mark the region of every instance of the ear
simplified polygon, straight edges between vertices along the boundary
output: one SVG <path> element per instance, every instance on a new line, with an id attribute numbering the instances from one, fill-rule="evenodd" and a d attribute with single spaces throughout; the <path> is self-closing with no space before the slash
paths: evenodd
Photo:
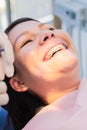
<path id="1" fill-rule="evenodd" d="M 10 84 L 13 89 L 18 92 L 24 92 L 28 90 L 30 88 L 28 87 L 23 83 L 15 76 L 10 79 Z"/>

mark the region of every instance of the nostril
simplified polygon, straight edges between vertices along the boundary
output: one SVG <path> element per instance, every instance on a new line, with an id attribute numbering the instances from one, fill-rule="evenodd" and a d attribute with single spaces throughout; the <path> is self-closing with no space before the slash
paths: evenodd
<path id="1" fill-rule="evenodd" d="M 54 34 L 51 34 L 51 37 L 54 37 Z"/>
<path id="2" fill-rule="evenodd" d="M 46 36 L 43 41 L 45 41 L 50 37 Z"/>
<path id="3" fill-rule="evenodd" d="M 55 36 L 54 35 L 53 33 L 51 34 L 50 34 L 46 36 L 44 36 L 46 37 L 42 40 L 45 41 L 50 38 Z"/>

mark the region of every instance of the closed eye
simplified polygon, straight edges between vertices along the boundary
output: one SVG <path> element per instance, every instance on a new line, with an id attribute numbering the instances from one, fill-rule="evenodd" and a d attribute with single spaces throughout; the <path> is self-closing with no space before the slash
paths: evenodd
<path id="1" fill-rule="evenodd" d="M 21 47 L 21 48 L 25 46 L 27 44 L 33 41 L 31 40 L 26 40 L 28 41 L 24 42 L 22 46 Z"/>
<path id="2" fill-rule="evenodd" d="M 54 27 L 50 27 L 49 30 L 55 30 L 55 28 Z"/>

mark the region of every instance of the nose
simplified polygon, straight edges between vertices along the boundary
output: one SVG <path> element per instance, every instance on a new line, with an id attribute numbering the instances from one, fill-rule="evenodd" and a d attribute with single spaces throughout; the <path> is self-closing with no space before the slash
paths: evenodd
<path id="1" fill-rule="evenodd" d="M 42 45 L 49 39 L 53 37 L 54 37 L 54 33 L 50 32 L 46 33 L 41 36 L 40 45 Z"/>

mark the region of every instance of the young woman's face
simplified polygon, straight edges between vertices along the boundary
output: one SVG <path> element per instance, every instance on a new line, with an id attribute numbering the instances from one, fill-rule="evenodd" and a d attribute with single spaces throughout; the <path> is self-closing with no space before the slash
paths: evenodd
<path id="1" fill-rule="evenodd" d="M 46 24 L 42 24 L 38 22 L 34 21 L 26 21 L 28 22 L 23 22 L 17 25 L 10 31 L 9 35 L 8 35 L 11 42 L 12 43 L 15 55 L 15 65 L 18 72 L 18 74 L 21 80 L 27 84 L 30 88 L 31 90 L 36 92 L 42 90 L 42 86 L 44 87 L 43 90 L 45 89 L 46 90 L 48 86 L 54 83 L 54 82 L 61 83 L 60 81 L 62 81 L 63 84 L 63 80 L 64 78 L 73 77 L 70 75 L 74 75 L 77 76 L 78 68 L 78 61 L 77 54 L 70 38 L 69 35 L 61 30 L 57 30 L 51 25 Z"/>

